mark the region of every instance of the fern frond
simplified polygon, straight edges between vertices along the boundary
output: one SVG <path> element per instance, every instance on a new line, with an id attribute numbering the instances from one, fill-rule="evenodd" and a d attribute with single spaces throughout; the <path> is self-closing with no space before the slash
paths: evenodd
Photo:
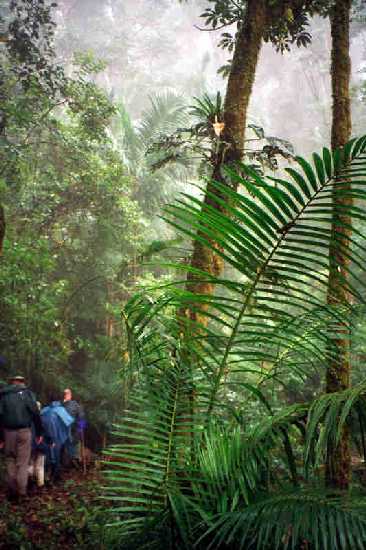
<path id="1" fill-rule="evenodd" d="M 123 527 L 126 535 L 141 529 L 146 516 L 162 513 L 168 505 L 169 493 L 174 490 L 179 478 L 179 472 L 189 458 L 186 448 L 187 438 L 194 437 L 198 428 L 186 407 L 191 389 L 191 379 L 183 360 L 163 372 L 147 378 L 143 387 L 135 392 L 133 409 L 126 410 L 122 418 L 123 423 L 115 427 L 114 435 L 119 441 L 107 449 L 108 461 L 105 474 L 108 482 L 105 494 L 108 499 L 114 502 L 114 513 L 124 514 Z"/>
<path id="2" fill-rule="evenodd" d="M 343 391 L 326 394 L 321 396 L 315 400 L 309 409 L 305 455 L 305 463 L 307 472 L 312 464 L 319 465 L 326 459 L 328 453 L 338 445 L 345 425 L 350 423 L 353 416 L 356 416 L 362 430 L 366 429 L 366 419 L 363 413 L 363 409 L 366 395 L 366 381 L 362 382 L 353 387 Z"/>
<path id="3" fill-rule="evenodd" d="M 286 445 L 285 456 L 289 449 L 289 435 L 293 427 L 297 428 L 304 419 L 304 415 L 307 409 L 306 405 L 295 405 L 273 415 L 263 414 L 261 423 L 251 428 L 244 429 L 240 424 L 233 428 L 222 428 L 211 425 L 209 430 L 205 434 L 203 444 L 197 452 L 198 466 L 203 483 L 193 481 L 193 487 L 198 502 L 209 504 L 208 509 L 223 513 L 253 503 L 258 493 L 264 490 L 268 482 L 275 474 L 275 470 L 278 466 L 278 461 L 275 457 L 280 446 Z M 289 464 L 290 476 L 297 473 L 290 471 L 294 464 Z"/>
<path id="4" fill-rule="evenodd" d="M 329 248 L 337 249 L 351 260 L 347 266 L 339 265 L 335 275 L 356 304 L 365 302 L 365 278 L 359 275 L 365 269 L 366 245 L 364 235 L 356 229 L 350 238 L 351 252 L 331 229 L 334 214 L 366 222 L 366 213 L 361 206 L 366 197 L 366 137 L 346 144 L 342 154 L 324 149 L 322 155 L 314 155 L 312 164 L 301 158 L 297 158 L 298 168 L 288 168 L 289 179 L 264 179 L 250 167 L 243 165 L 227 171 L 228 185 L 214 181 L 207 193 L 212 204 L 220 204 L 222 211 L 188 194 L 167 209 L 168 221 L 185 236 L 194 238 L 223 259 L 237 274 L 235 282 L 187 267 L 199 279 L 210 281 L 219 291 L 213 296 L 194 294 L 179 284 L 161 289 L 153 299 L 138 297 L 128 305 L 127 318 L 133 370 L 139 373 L 132 404 L 115 433 L 120 441 L 110 448 L 109 486 L 107 494 L 114 502 L 127 536 L 142 531 L 147 518 L 171 518 L 181 543 L 189 548 L 197 534 L 205 531 L 196 545 L 202 548 L 294 549 L 306 539 L 317 550 L 361 548 L 365 537 L 365 503 L 341 500 L 331 495 L 326 499 L 314 491 L 268 495 L 279 469 L 283 478 L 298 484 L 296 458 L 292 446 L 297 429 L 303 435 L 308 405 L 297 405 L 274 414 L 266 396 L 266 384 L 270 381 L 285 385 L 289 370 L 304 379 L 310 369 L 323 368 L 337 357 L 333 341 L 352 324 L 353 304 L 325 305 L 329 271 Z M 362 384 L 356 388 L 315 400 L 309 412 L 306 464 L 321 460 L 329 442 L 337 443 L 344 423 L 355 413 L 363 420 L 361 405 L 366 387 Z M 226 398 L 228 389 L 233 387 L 238 401 L 251 392 L 265 412 L 259 426 L 243 426 L 239 408 L 231 410 Z M 209 323 L 203 326 L 182 313 L 188 310 L 207 316 Z M 338 196 L 347 199 L 357 197 L 357 206 L 334 206 L 333 197 Z M 237 422 L 237 428 L 221 431 L 224 423 Z M 235 193 L 230 185 L 233 180 L 241 186 Z"/>
<path id="5" fill-rule="evenodd" d="M 278 496 L 265 496 L 255 504 L 238 511 L 222 514 L 214 519 L 204 535 L 199 540 L 197 546 L 204 540 L 207 550 L 223 548 L 266 550 L 270 548 L 274 550 L 283 550 L 299 548 L 302 543 L 315 550 L 337 550 L 364 549 L 366 537 L 366 500 L 362 498 L 356 498 L 345 501 L 339 497 L 324 494 L 324 492 L 304 492 L 298 491 L 294 493 L 282 494 Z"/>
<path id="6" fill-rule="evenodd" d="M 245 189 L 242 193 L 234 192 L 229 185 L 213 182 L 211 187 L 214 191 L 207 192 L 212 202 L 220 205 L 222 212 L 194 197 L 186 195 L 174 205 L 167 208 L 168 221 L 185 235 L 194 238 L 220 256 L 244 278 L 246 287 L 238 285 L 234 291 L 237 303 L 232 316 L 225 315 L 225 320 L 230 326 L 230 334 L 222 351 L 221 362 L 216 372 L 216 381 L 213 385 L 209 411 L 213 410 L 227 372 L 231 370 L 233 362 L 252 360 L 255 351 L 257 361 L 277 362 L 264 343 L 276 334 L 275 346 L 288 347 L 288 332 L 281 333 L 273 328 L 288 325 L 293 329 L 292 342 L 308 341 L 308 336 L 301 338 L 301 327 L 295 322 L 300 318 L 312 317 L 323 323 L 322 338 L 330 344 L 312 349 L 314 355 L 307 353 L 309 363 L 317 361 L 326 366 L 332 341 L 340 327 L 350 323 L 352 306 L 332 307 L 324 304 L 328 283 L 330 242 L 335 238 L 340 252 L 349 255 L 341 238 L 334 236 L 330 230 L 334 214 L 333 203 L 329 198 L 334 193 L 346 197 L 356 189 L 359 200 L 366 200 L 366 191 L 362 189 L 363 173 L 366 169 L 366 138 L 350 141 L 343 156 L 324 150 L 323 157 L 314 156 L 314 168 L 305 159 L 296 158 L 301 170 L 287 169 L 292 181 L 275 179 L 274 185 L 246 165 L 240 165 L 237 171 L 227 170 L 228 177 Z M 355 269 L 364 269 L 364 236 L 358 234 L 350 238 L 353 249 L 350 266 L 339 266 L 336 276 L 356 302 L 364 302 L 365 284 Z M 211 278 L 223 295 L 233 294 L 233 288 L 227 288 L 224 280 Z M 222 304 L 211 300 L 211 308 L 217 308 L 217 317 L 223 316 Z M 353 207 L 342 206 L 342 215 L 347 211 L 351 219 L 355 213 Z M 341 183 L 345 178 L 353 183 L 353 190 Z M 359 208 L 356 214 L 366 221 L 366 212 Z M 349 273 L 345 279 L 344 271 Z"/>

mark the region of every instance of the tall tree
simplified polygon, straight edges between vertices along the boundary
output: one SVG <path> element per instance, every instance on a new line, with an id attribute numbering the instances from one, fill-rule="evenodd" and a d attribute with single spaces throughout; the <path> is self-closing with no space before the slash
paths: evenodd
<path id="1" fill-rule="evenodd" d="M 226 181 L 222 169 L 224 165 L 240 160 L 243 154 L 244 144 L 244 136 L 249 102 L 254 82 L 259 55 L 267 23 L 266 0 L 248 0 L 244 20 L 238 23 L 238 31 L 228 81 L 224 107 L 223 125 L 223 134 L 219 138 L 218 150 L 213 160 L 213 177 L 217 180 Z M 197 239 L 193 246 L 191 262 L 192 267 L 211 274 L 216 277 L 223 272 L 223 259 Z M 214 284 L 206 279 L 202 279 L 193 272 L 188 274 L 188 289 L 194 293 L 213 294 Z M 211 197 L 217 193 L 208 182 L 205 203 L 221 210 L 220 204 Z"/>
<path id="2" fill-rule="evenodd" d="M 56 4 L 26 0 L 11 0 L 0 5 L 0 60 L 1 64 L 0 73 L 0 140 L 2 144 L 1 155 L 1 161 L 7 147 L 14 147 L 13 139 L 9 139 L 8 132 L 10 124 L 7 109 L 14 98 L 24 93 L 37 83 L 41 102 L 43 98 L 54 99 L 57 106 L 65 82 L 63 69 L 55 63 L 55 53 L 53 45 L 55 26 L 52 16 L 52 11 Z M 0 203 L 0 254 L 1 254 L 6 225 L 4 208 Z M 2 167 L 0 176 L 4 177 L 13 170 L 13 162 L 6 162 Z"/>
<path id="3" fill-rule="evenodd" d="M 234 38 L 228 33 L 224 33 L 221 44 L 233 52 L 233 58 L 228 71 L 228 80 L 223 117 L 218 132 L 218 144 L 212 160 L 213 166 L 213 178 L 225 185 L 233 186 L 233 181 L 229 184 L 225 175 L 225 167 L 243 159 L 248 106 L 254 82 L 259 55 L 263 41 L 271 41 L 279 51 L 290 50 L 290 44 L 305 45 L 311 40 L 307 30 L 308 16 L 317 13 L 323 14 L 329 2 L 325 0 L 289 1 L 248 0 L 228 3 L 221 0 L 214 0 L 214 8 L 206 10 L 203 15 L 206 19 L 206 24 L 214 28 L 237 24 L 237 34 Z M 193 269 L 187 276 L 187 288 L 194 294 L 212 295 L 214 288 L 214 281 L 200 275 L 197 270 L 211 274 L 213 279 L 221 274 L 224 266 L 222 258 L 206 246 L 202 240 L 198 239 L 194 241 L 190 265 Z M 222 212 L 226 211 L 225 198 L 219 196 L 217 189 L 208 183 L 204 204 Z M 206 323 L 205 314 L 199 315 L 195 309 L 190 312 L 191 319 Z"/>
<path id="4" fill-rule="evenodd" d="M 331 62 L 331 76 L 333 101 L 332 112 L 331 144 L 333 150 L 341 150 L 350 138 L 351 132 L 350 86 L 351 62 L 349 53 L 351 0 L 336 0 L 330 15 L 332 43 Z M 327 300 L 329 305 L 340 309 L 350 303 L 350 297 L 344 283 L 348 277 L 349 254 L 351 233 L 352 233 L 350 215 L 344 215 L 345 206 L 352 207 L 352 200 L 348 192 L 346 200 L 338 193 L 333 195 L 333 204 L 332 239 L 330 249 L 329 279 Z M 338 329 L 338 337 L 335 343 L 337 352 L 330 361 L 326 377 L 326 391 L 330 393 L 343 390 L 349 387 L 350 381 L 349 326 L 339 324 Z M 326 481 L 329 486 L 344 489 L 348 488 L 350 477 L 350 454 L 347 430 L 344 430 L 337 449 L 328 449 L 328 457 L 326 469 Z M 337 183 L 349 191 L 351 185 L 351 181 L 343 181 Z"/>

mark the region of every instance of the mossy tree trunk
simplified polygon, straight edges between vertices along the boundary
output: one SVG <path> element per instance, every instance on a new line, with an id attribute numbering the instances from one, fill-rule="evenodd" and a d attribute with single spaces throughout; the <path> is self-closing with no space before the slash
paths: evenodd
<path id="1" fill-rule="evenodd" d="M 3 242 L 5 235 L 5 217 L 4 210 L 1 204 L 0 205 L 0 255 L 2 254 L 2 250 Z"/>
<path id="2" fill-rule="evenodd" d="M 331 25 L 332 44 L 331 73 L 333 99 L 331 141 L 332 149 L 342 148 L 351 136 L 350 85 L 351 64 L 349 52 L 349 35 L 351 0 L 336 0 L 330 17 Z M 332 233 L 334 237 L 331 242 L 329 258 L 330 265 L 327 301 L 331 307 L 341 308 L 348 305 L 350 297 L 342 281 L 347 280 L 347 273 L 346 269 L 349 263 L 348 255 L 343 254 L 350 247 L 351 227 L 351 218 L 342 214 L 342 207 L 350 204 L 350 198 L 346 201 L 342 197 L 333 195 L 333 210 Z M 326 392 L 330 393 L 343 390 L 349 387 L 350 381 L 349 327 L 345 324 L 338 327 L 339 334 L 335 342 L 336 349 L 335 358 L 330 360 L 326 376 Z M 338 448 L 329 448 L 326 469 L 326 482 L 328 486 L 338 489 L 347 489 L 350 481 L 350 455 L 348 430 L 344 429 Z M 352 184 L 346 180 L 343 185 L 346 189 Z M 336 238 L 337 246 L 333 246 Z"/>
<path id="3" fill-rule="evenodd" d="M 248 0 L 247 10 L 245 20 L 238 30 L 232 63 L 228 80 L 224 106 L 224 129 L 218 141 L 216 151 L 212 153 L 213 178 L 225 185 L 231 185 L 225 176 L 224 167 L 242 159 L 244 150 L 245 130 L 247 122 L 247 111 L 255 77 L 258 60 L 266 24 L 266 0 Z M 216 253 L 197 240 L 194 240 L 190 263 L 191 268 L 207 273 L 213 277 L 218 277 L 222 274 L 224 267 L 223 259 Z M 202 326 L 207 326 L 208 318 L 205 313 L 209 307 L 196 302 L 193 297 L 191 306 L 180 310 L 179 315 L 181 322 L 183 340 L 189 341 L 192 330 L 189 322 L 199 322 Z M 188 271 L 186 289 L 194 295 L 201 294 L 208 296 L 213 295 L 215 286 L 214 281 L 208 281 L 207 277 Z M 203 205 L 208 205 L 223 213 L 226 209 L 214 198 L 220 194 L 212 183 L 208 181 Z M 187 419 L 193 419 L 195 408 L 195 398 L 193 389 L 188 396 Z M 193 432 L 186 432 L 193 458 L 194 448 L 194 436 Z M 194 365 L 195 361 L 187 350 L 186 364 Z M 218 250 L 218 244 L 212 241 L 213 246 Z M 183 422 L 188 423 L 183 413 L 182 415 Z M 192 331 L 196 334 L 197 326 Z"/>
<path id="4" fill-rule="evenodd" d="M 219 140 L 217 150 L 213 159 L 213 179 L 228 185 L 223 168 L 243 158 L 245 131 L 247 123 L 247 111 L 255 77 L 257 64 L 267 20 L 265 0 L 248 0 L 247 9 L 245 20 L 238 30 L 232 63 L 228 80 L 224 109 L 224 129 Z M 215 277 L 219 277 L 222 273 L 224 267 L 222 258 L 195 239 L 193 246 L 193 250 L 190 263 L 191 267 L 205 272 Z M 187 279 L 187 290 L 195 294 L 204 294 L 209 296 L 213 294 L 215 285 L 196 274 L 189 273 Z M 205 204 L 212 206 L 220 212 L 226 209 L 210 195 L 218 195 L 217 189 L 209 182 L 204 200 Z M 204 314 L 205 308 L 201 306 L 202 315 L 191 309 L 189 314 L 190 318 L 203 324 L 207 322 Z"/>

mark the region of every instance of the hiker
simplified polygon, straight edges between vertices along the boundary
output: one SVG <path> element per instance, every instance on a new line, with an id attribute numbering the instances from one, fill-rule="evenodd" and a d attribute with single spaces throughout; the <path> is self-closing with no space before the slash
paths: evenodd
<path id="1" fill-rule="evenodd" d="M 51 481 L 56 482 L 60 480 L 61 454 L 61 450 L 68 438 L 71 424 L 74 422 L 74 418 L 70 415 L 59 400 L 57 400 L 57 395 L 51 395 L 49 405 L 45 407 L 41 410 L 41 416 L 42 424 L 45 436 L 45 440 L 48 445 L 47 461 L 51 468 Z"/>
<path id="2" fill-rule="evenodd" d="M 77 458 L 77 438 L 84 442 L 84 432 L 86 425 L 84 412 L 82 406 L 76 401 L 72 399 L 72 392 L 70 388 L 66 388 L 63 393 L 63 405 L 69 414 L 75 419 L 75 423 L 71 425 L 68 438 L 65 444 L 64 449 L 73 465 Z"/>
<path id="3" fill-rule="evenodd" d="M 5 447 L 5 457 L 7 473 L 7 479 L 8 495 L 9 499 L 15 499 L 27 497 L 28 469 L 31 455 L 32 433 L 31 427 L 33 422 L 37 444 L 41 444 L 43 431 L 39 411 L 37 407 L 35 396 L 25 384 L 25 377 L 18 375 L 9 379 L 9 385 L 0 390 L 0 448 Z"/>
<path id="4" fill-rule="evenodd" d="M 48 451 L 46 445 L 41 443 L 41 444 L 32 449 L 32 454 L 31 459 L 28 470 L 29 476 L 34 479 L 38 488 L 42 488 L 45 483 L 45 459 Z"/>
<path id="5" fill-rule="evenodd" d="M 48 452 L 48 448 L 45 442 L 43 441 L 39 443 L 37 440 L 35 432 L 34 424 L 32 424 L 32 443 L 31 460 L 29 466 L 29 474 L 35 481 L 38 488 L 44 487 L 45 481 L 45 459 Z M 38 401 L 36 401 L 39 412 L 41 409 L 41 403 Z"/>

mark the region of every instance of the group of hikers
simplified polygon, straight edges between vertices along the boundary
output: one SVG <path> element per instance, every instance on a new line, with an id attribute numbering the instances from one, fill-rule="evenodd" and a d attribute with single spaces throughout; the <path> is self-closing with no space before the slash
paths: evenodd
<path id="1" fill-rule="evenodd" d="M 38 487 L 42 487 L 45 482 L 45 471 L 49 473 L 49 481 L 54 483 L 60 480 L 61 464 L 66 462 L 71 465 L 77 463 L 77 442 L 82 440 L 86 424 L 83 410 L 80 404 L 72 398 L 72 391 L 68 388 L 64 390 L 62 400 L 56 394 L 50 395 L 48 405 L 42 408 L 36 400 L 34 393 L 27 387 L 23 376 L 17 375 L 11 377 L 8 384 L 0 390 L 0 449 L 4 449 L 5 455 L 7 486 L 7 495 L 10 500 L 23 500 L 27 495 L 29 476 L 34 475 Z"/>

